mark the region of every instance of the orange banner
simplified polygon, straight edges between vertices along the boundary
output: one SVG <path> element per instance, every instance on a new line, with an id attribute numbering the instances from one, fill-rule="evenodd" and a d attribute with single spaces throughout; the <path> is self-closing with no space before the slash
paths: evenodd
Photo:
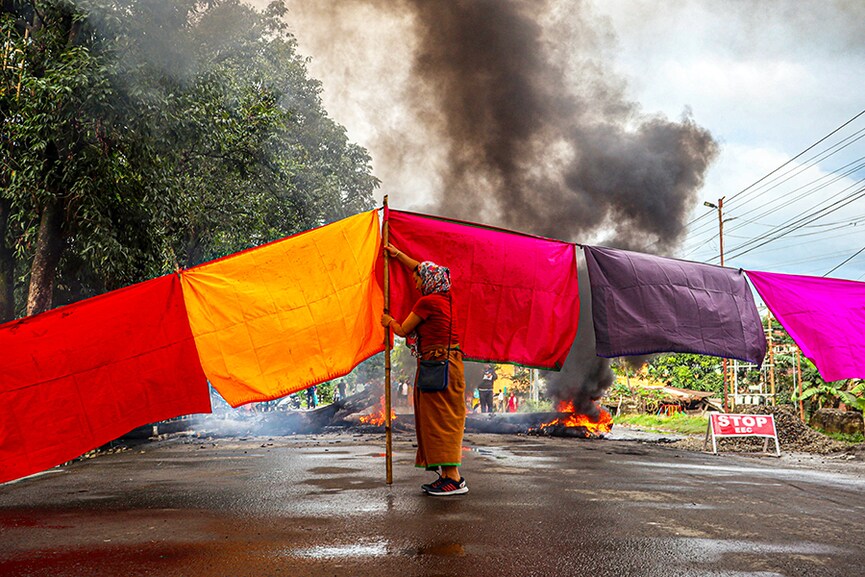
<path id="1" fill-rule="evenodd" d="M 182 273 L 183 292 L 192 331 L 204 371 L 211 383 L 231 406 L 278 398 L 316 384 L 345 375 L 359 363 L 384 349 L 384 330 L 379 321 L 383 308 L 383 291 L 375 275 L 376 262 L 382 248 L 377 212 L 371 211 L 187 270 Z"/>

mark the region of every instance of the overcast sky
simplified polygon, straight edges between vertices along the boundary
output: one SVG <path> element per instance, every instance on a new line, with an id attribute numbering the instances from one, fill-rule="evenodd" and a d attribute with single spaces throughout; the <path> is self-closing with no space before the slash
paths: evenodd
<path id="1" fill-rule="evenodd" d="M 688 113 L 696 124 L 710 131 L 721 148 L 693 202 L 688 235 L 674 255 L 691 260 L 718 263 L 718 212 L 701 204 L 727 197 L 724 217 L 726 266 L 822 276 L 865 246 L 865 199 L 845 201 L 862 188 L 864 147 L 865 114 L 797 160 L 792 158 L 865 109 L 865 2 L 802 1 L 724 2 L 713 0 L 646 2 L 607 0 L 594 2 L 562 2 L 561 7 L 580 6 L 580 38 L 563 43 L 568 49 L 585 50 L 591 38 L 591 55 L 603 63 L 609 81 L 646 116 L 659 115 L 676 121 Z M 322 20 L 322 3 L 309 0 L 289 0 L 289 21 L 302 53 L 310 57 L 310 73 L 323 82 L 325 106 L 332 116 L 347 127 L 349 137 L 371 151 L 375 173 L 383 182 L 379 197 L 387 192 L 396 208 L 420 208 L 440 189 L 442 163 L 448 162 L 441 149 L 430 145 L 435 136 L 417 130 L 416 109 L 407 104 L 416 89 L 410 74 L 414 47 L 410 18 L 403 12 L 378 9 L 389 2 L 352 0 L 353 8 Z M 804 223 L 783 237 L 747 252 L 746 243 L 768 233 L 778 233 L 785 222 L 815 214 L 821 207 L 827 207 L 824 218 Z M 865 281 L 865 250 L 829 276 Z M 786 166 L 753 189 L 744 189 L 789 161 Z M 602 238 L 586 238 L 582 242 L 603 242 Z"/>
<path id="2" fill-rule="evenodd" d="M 674 115 L 684 106 L 690 107 L 696 120 L 711 131 L 721 144 L 721 154 L 710 171 L 701 197 L 716 204 L 719 197 L 732 197 L 801 152 L 865 109 L 865 2 L 713 2 L 707 1 L 644 3 L 608 0 L 595 6 L 610 17 L 619 48 L 614 61 L 627 80 L 632 96 L 646 109 Z M 829 185 L 827 176 L 852 162 L 850 169 L 856 169 L 865 155 L 865 146 L 856 134 L 865 128 L 865 115 L 770 178 L 785 175 L 766 186 L 746 192 L 731 201 L 725 212 L 725 249 L 728 266 L 821 276 L 865 246 L 865 200 L 858 200 L 752 252 L 736 257 L 735 248 L 793 218 L 806 216 L 861 189 L 865 172 L 860 168 Z M 717 218 L 696 221 L 680 255 L 691 260 L 718 262 Z M 865 251 L 830 276 L 862 280 L 865 276 Z M 821 150 L 826 157 L 809 169 L 787 173 Z M 697 205 L 694 217 L 712 209 Z"/>

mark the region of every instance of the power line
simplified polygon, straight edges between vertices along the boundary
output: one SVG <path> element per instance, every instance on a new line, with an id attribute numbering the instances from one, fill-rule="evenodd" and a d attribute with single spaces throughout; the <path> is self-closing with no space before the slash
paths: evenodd
<path id="1" fill-rule="evenodd" d="M 752 192 L 756 192 L 762 188 L 762 191 L 749 198 L 738 203 L 734 201 L 730 204 L 740 207 L 753 201 L 809 169 L 820 164 L 821 162 L 845 149 L 865 137 L 865 127 L 853 134 L 847 137 L 809 158 L 803 163 L 788 170 L 760 187 L 754 189 Z M 862 157 L 840 168 L 842 169 L 854 163 L 862 160 Z M 841 169 L 836 169 L 823 177 L 836 173 Z M 842 146 L 841 144 L 851 140 Z"/>
<path id="2" fill-rule="evenodd" d="M 810 217 L 813 215 L 818 215 L 825 210 L 834 206 L 839 203 L 849 199 L 857 194 L 860 190 L 856 190 L 831 204 L 829 203 L 852 189 L 865 183 L 865 177 L 850 184 L 828 197 L 824 199 L 819 203 L 811 208 L 812 212 L 798 217 L 792 217 L 775 227 L 776 230 L 788 228 L 793 225 L 801 225 L 806 221 L 810 223 L 819 219 Z M 769 230 L 753 238 L 749 241 L 731 249 L 733 251 L 742 249 L 772 235 L 775 231 Z"/>
<path id="3" fill-rule="evenodd" d="M 777 198 L 769 202 L 766 206 L 771 207 L 771 205 L 784 202 L 788 205 L 820 191 L 859 171 L 865 167 L 865 157 L 861 157 L 840 167 L 834 171 L 812 180 L 790 191 L 790 194 L 807 189 L 803 192 L 792 199 L 787 196 Z M 752 220 L 745 220 L 746 223 L 752 222 L 756 220 L 777 212 L 778 208 L 769 208 L 763 212 L 754 216 Z M 730 226 L 730 232 L 737 230 L 745 226 L 744 224 Z M 811 185 L 815 185 L 827 179 L 831 179 L 819 186 L 815 186 L 809 189 L 805 188 Z M 764 190 L 762 194 L 776 187 L 776 185 L 768 189 Z M 699 237 L 700 231 L 691 231 Z M 811 166 L 802 166 L 803 169 Z M 711 228 L 706 230 L 711 232 Z M 740 204 L 739 207 L 744 206 Z"/>
<path id="4" fill-rule="evenodd" d="M 820 177 L 793 189 L 786 195 L 769 202 L 767 206 L 783 202 L 788 205 L 796 202 L 806 197 L 817 193 L 851 175 L 856 173 L 865 167 L 865 156 L 842 167 L 849 169 L 841 173 L 834 172 L 826 174 Z M 759 214 L 754 215 L 754 219 L 759 219 L 774 213 L 778 212 L 779 208 L 771 208 Z M 825 182 L 818 186 L 806 189 L 809 185 L 814 185 L 830 177 L 833 177 L 827 182 Z M 731 231 L 736 230 L 746 225 L 743 224 L 731 227 Z M 791 199 L 790 195 L 803 190 L 807 189 Z M 849 168 L 851 164 L 856 164 L 851 168 Z"/>
<path id="5" fill-rule="evenodd" d="M 865 114 L 865 110 L 862 110 L 847 121 L 796 155 L 750 185 L 731 196 L 728 200 L 728 202 L 740 196 L 761 182 L 797 159 L 824 141 L 838 132 L 861 116 Z"/>
<path id="6" fill-rule="evenodd" d="M 851 118 L 827 134 L 823 137 L 756 181 L 731 196 L 727 200 L 727 205 L 729 208 L 731 202 L 745 194 L 749 191 L 756 192 L 755 188 L 761 183 L 770 177 L 798 159 L 837 133 L 860 117 L 865 115 L 865 110 L 862 110 Z M 827 149 L 809 158 L 807 162 L 814 161 L 812 165 L 824 160 L 857 141 L 864 136 L 865 129 L 862 129 L 836 143 Z M 698 222 L 703 221 L 709 217 L 710 213 L 706 212 L 696 217 L 686 224 L 685 227 L 689 228 Z M 698 228 L 691 231 L 692 235 L 699 235 L 711 225 L 711 221 L 707 221 L 702 223 Z M 766 189 L 761 193 L 744 202 L 737 203 L 733 202 L 734 205 L 742 206 L 747 203 L 781 184 L 777 183 Z M 810 166 L 803 165 L 793 170 L 800 173 Z M 811 190 L 808 194 L 813 194 L 824 187 L 820 187 Z M 845 168 L 863 159 L 861 158 L 853 162 L 846 165 L 841 168 Z M 832 182 L 826 184 L 825 187 L 841 178 L 837 176 Z M 778 177 L 769 182 L 774 182 L 783 175 Z M 811 184 L 820 180 L 818 179 L 807 184 Z M 858 167 L 847 174 L 849 174 L 861 167 Z M 791 176 L 781 182 L 789 180 Z M 759 188 L 764 188 L 768 183 Z M 806 184 L 796 190 L 803 188 Z M 734 227 L 733 230 L 740 227 Z M 846 142 L 843 146 L 840 145 Z"/>
<path id="7" fill-rule="evenodd" d="M 864 246 L 854 254 L 840 263 L 822 276 L 825 277 L 839 268 L 851 260 L 859 254 L 865 251 L 865 246 Z"/>
<path id="8" fill-rule="evenodd" d="M 791 219 L 779 226 L 780 232 L 775 235 L 770 237 L 769 233 L 759 236 L 752 241 L 736 247 L 733 251 L 740 250 L 736 253 L 728 256 L 728 258 L 735 258 L 743 255 L 782 237 L 785 236 L 796 229 L 799 224 L 812 222 L 826 215 L 836 211 L 865 196 L 865 186 L 858 189 L 846 197 L 831 205 L 822 208 L 812 215 L 808 215 L 795 220 Z M 752 244 L 759 241 L 764 240 L 758 244 L 754 245 Z"/>

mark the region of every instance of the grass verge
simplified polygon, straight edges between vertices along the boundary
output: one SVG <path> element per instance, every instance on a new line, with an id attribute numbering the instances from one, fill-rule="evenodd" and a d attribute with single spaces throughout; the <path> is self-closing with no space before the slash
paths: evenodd
<path id="1" fill-rule="evenodd" d="M 838 441 L 850 444 L 860 444 L 865 442 L 865 436 L 861 433 L 845 434 L 847 433 L 832 433 L 817 429 L 818 431 L 827 436 Z"/>
<path id="2" fill-rule="evenodd" d="M 692 435 L 695 434 L 704 434 L 707 428 L 708 416 L 693 416 L 680 413 L 671 416 L 648 414 L 632 414 L 616 416 L 613 422 L 617 424 L 630 425 L 646 429 Z"/>

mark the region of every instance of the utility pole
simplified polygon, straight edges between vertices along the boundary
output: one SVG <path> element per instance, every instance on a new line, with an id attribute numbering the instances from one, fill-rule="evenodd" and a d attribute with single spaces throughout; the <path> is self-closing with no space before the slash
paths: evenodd
<path id="1" fill-rule="evenodd" d="M 723 202 L 725 197 L 721 197 L 716 205 L 707 201 L 704 202 L 704 206 L 718 210 L 719 233 L 720 265 L 725 267 L 724 254 L 723 231 Z M 728 379 L 727 360 L 725 357 L 722 361 L 723 385 L 724 390 L 723 399 L 723 407 L 725 412 L 729 411 L 728 402 Z"/>

